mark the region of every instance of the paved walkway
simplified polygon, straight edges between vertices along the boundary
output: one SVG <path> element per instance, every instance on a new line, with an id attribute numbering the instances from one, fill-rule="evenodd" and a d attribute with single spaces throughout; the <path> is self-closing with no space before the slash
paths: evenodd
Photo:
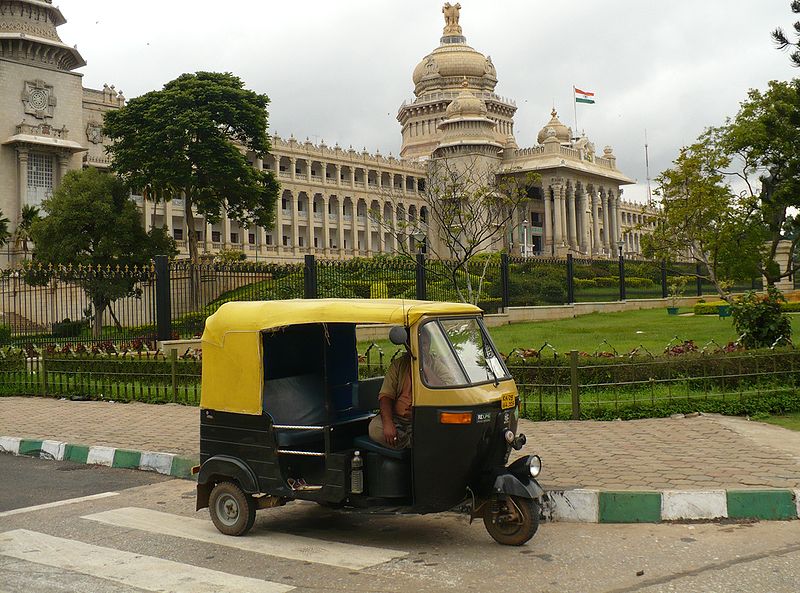
<path id="1" fill-rule="evenodd" d="M 528 444 L 521 453 L 537 452 L 545 464 L 541 480 L 548 489 L 597 488 L 607 490 L 702 490 L 752 488 L 800 488 L 800 434 L 782 428 L 735 418 L 705 415 L 691 418 L 604 422 L 584 421 L 536 422 L 522 421 L 520 429 L 528 435 Z M 137 403 L 77 402 L 40 398 L 0 397 L 0 436 L 56 440 L 71 443 L 173 453 L 190 457 L 198 457 L 199 427 L 199 409 L 172 404 L 154 405 Z"/>

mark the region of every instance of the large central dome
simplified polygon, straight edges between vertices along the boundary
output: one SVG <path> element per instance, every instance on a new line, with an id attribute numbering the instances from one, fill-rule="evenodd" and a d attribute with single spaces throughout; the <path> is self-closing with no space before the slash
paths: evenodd
<path id="1" fill-rule="evenodd" d="M 453 125 L 443 129 L 442 124 L 453 119 L 451 111 L 458 110 L 460 114 L 467 106 L 470 112 L 475 111 L 471 104 L 480 105 L 480 117 L 495 126 L 481 126 L 481 134 L 491 136 L 489 144 L 501 146 L 513 135 L 513 116 L 517 108 L 512 100 L 497 96 L 494 91 L 498 81 L 495 67 L 491 59 L 467 45 L 459 22 L 461 5 L 457 3 L 452 6 L 448 1 L 442 9 L 445 25 L 440 45 L 423 58 L 413 71 L 414 99 L 400 106 L 397 118 L 402 127 L 403 141 L 401 149 L 401 158 L 427 158 L 432 155 L 447 134 L 453 132 Z M 455 105 L 452 110 L 447 110 L 452 101 Z"/>
<path id="2" fill-rule="evenodd" d="M 458 10 L 461 6 L 451 7 L 448 2 L 444 8 L 446 24 L 440 42 L 440 46 L 424 57 L 414 70 L 413 77 L 416 96 L 431 90 L 452 90 L 459 89 L 465 77 L 469 83 L 470 87 L 479 90 L 493 91 L 497 83 L 496 71 L 490 57 L 485 56 L 466 44 L 466 39 L 462 34 L 461 28 L 458 24 Z M 452 13 L 448 20 L 448 10 Z"/>

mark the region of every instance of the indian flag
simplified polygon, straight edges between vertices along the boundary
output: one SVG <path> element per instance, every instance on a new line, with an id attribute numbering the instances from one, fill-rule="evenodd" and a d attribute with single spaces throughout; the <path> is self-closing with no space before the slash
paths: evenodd
<path id="1" fill-rule="evenodd" d="M 581 90 L 576 87 L 573 87 L 575 96 L 575 103 L 595 104 L 594 96 L 594 92 L 590 92 Z"/>

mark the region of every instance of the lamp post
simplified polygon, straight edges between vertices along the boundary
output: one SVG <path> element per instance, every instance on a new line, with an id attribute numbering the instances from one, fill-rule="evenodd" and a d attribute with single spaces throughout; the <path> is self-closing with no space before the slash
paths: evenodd
<path id="1" fill-rule="evenodd" d="M 418 227 L 412 235 L 415 241 L 417 255 L 424 253 L 425 246 L 426 234 L 420 229 Z"/>
<path id="2" fill-rule="evenodd" d="M 621 238 L 617 243 L 619 255 L 619 284 L 620 300 L 622 301 L 626 300 L 625 281 L 624 259 L 623 252 L 623 248 L 625 243 Z"/>
<path id="3" fill-rule="evenodd" d="M 523 258 L 528 258 L 528 223 L 527 218 L 523 220 Z"/>

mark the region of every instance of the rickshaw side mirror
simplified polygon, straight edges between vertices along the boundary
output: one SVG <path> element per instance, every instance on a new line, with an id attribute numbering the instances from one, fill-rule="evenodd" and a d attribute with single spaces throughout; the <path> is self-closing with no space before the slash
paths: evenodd
<path id="1" fill-rule="evenodd" d="M 389 338 L 392 343 L 399 346 L 404 345 L 408 343 L 408 333 L 406 328 L 402 326 L 393 326 L 390 330 L 389 334 Z"/>

